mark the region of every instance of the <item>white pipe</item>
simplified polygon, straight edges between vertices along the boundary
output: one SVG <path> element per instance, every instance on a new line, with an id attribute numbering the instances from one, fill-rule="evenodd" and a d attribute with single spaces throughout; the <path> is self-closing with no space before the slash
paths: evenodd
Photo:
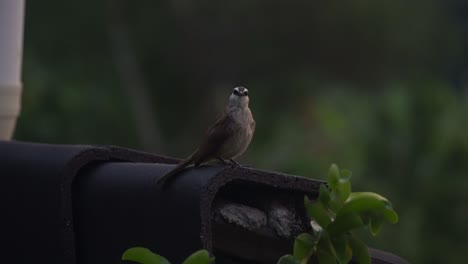
<path id="1" fill-rule="evenodd" d="M 23 40 L 24 12 L 24 0 L 0 0 L 0 140 L 7 140 L 11 139 L 16 124 L 16 120 L 20 112 L 21 92 L 22 88 L 21 77 L 21 71 Z"/>

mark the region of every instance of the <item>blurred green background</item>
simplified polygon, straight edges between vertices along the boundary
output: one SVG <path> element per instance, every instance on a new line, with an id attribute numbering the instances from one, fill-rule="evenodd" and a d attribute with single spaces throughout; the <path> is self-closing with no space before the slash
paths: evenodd
<path id="1" fill-rule="evenodd" d="M 353 171 L 354 190 L 375 191 L 389 198 L 400 215 L 400 224 L 385 227 L 380 237 L 369 242 L 373 246 L 396 253 L 414 263 L 461 263 L 466 260 L 468 245 L 468 59 L 468 6 L 466 1 L 449 0 L 377 1 L 370 0 L 336 1 L 273 0 L 267 1 L 193 1 L 183 0 L 161 1 L 68 1 L 27 1 L 26 15 L 23 77 L 24 85 L 23 107 L 15 135 L 16 140 L 72 144 L 114 144 L 179 157 L 187 156 L 199 143 L 207 127 L 222 110 L 232 87 L 243 85 L 250 89 L 251 108 L 257 121 L 257 131 L 251 146 L 240 161 L 255 167 L 324 179 L 331 162 Z"/>

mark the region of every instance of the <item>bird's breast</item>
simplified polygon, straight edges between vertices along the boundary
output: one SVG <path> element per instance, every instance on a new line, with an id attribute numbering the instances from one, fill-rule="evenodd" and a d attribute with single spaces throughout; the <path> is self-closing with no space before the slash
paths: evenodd
<path id="1" fill-rule="evenodd" d="M 253 121 L 252 115 L 249 109 L 247 109 L 231 112 L 231 116 L 234 122 L 230 128 L 232 136 L 226 141 L 221 150 L 221 156 L 225 159 L 231 159 L 235 158 L 239 156 L 246 150 L 250 143 L 253 136 L 253 130 L 251 125 Z"/>

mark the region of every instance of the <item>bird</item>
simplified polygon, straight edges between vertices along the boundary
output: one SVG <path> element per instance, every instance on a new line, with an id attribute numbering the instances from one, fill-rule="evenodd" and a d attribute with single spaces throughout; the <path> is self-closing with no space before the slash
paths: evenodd
<path id="1" fill-rule="evenodd" d="M 243 154 L 248 147 L 252 139 L 255 129 L 256 123 L 249 107 L 249 93 L 248 89 L 242 86 L 238 86 L 233 89 L 231 93 L 225 110 L 207 130 L 204 138 L 198 149 L 182 161 L 174 168 L 157 180 L 157 185 L 163 186 L 167 182 L 173 179 L 174 177 L 188 166 L 193 164 L 196 167 L 205 162 L 216 159 L 226 164 L 228 159 L 232 163 L 239 165 L 234 159 Z"/>

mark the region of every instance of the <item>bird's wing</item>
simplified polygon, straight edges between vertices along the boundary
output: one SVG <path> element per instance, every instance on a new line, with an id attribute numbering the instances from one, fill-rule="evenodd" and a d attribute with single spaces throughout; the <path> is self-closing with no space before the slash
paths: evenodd
<path id="1" fill-rule="evenodd" d="M 231 137 L 233 132 L 231 128 L 231 124 L 235 121 L 228 115 L 224 114 L 218 118 L 214 124 L 207 130 L 205 138 L 201 145 L 197 154 L 196 160 L 193 161 L 196 165 L 207 160 L 211 158 L 215 158 L 215 154 L 228 138 Z"/>
<path id="2" fill-rule="evenodd" d="M 250 126 L 253 134 L 255 132 L 256 124 L 255 120 L 252 119 L 251 124 L 250 122 Z"/>

